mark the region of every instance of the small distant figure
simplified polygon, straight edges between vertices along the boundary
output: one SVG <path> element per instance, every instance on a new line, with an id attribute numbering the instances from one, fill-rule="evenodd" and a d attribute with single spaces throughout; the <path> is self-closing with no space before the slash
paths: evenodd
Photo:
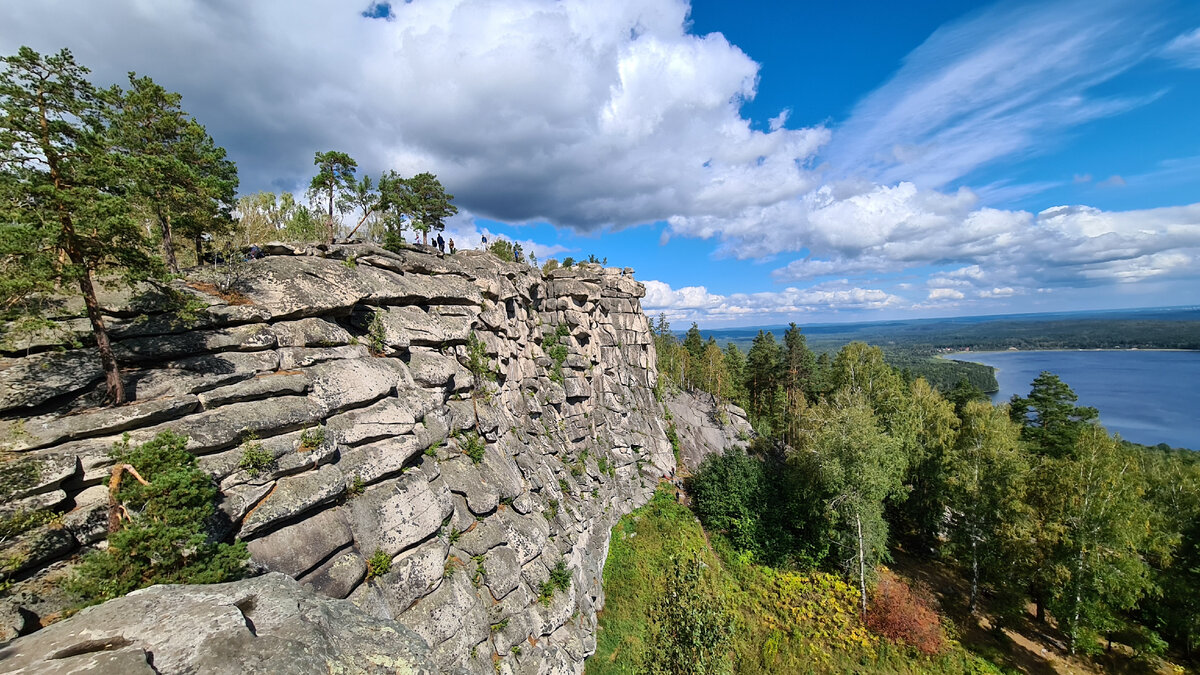
<path id="1" fill-rule="evenodd" d="M 249 260 L 255 260 L 264 257 L 261 249 L 256 244 L 252 244 L 249 250 L 248 255 Z"/>
<path id="2" fill-rule="evenodd" d="M 481 238 L 481 248 L 482 248 L 486 249 L 487 245 L 487 239 L 486 235 L 482 235 Z"/>
<path id="3" fill-rule="evenodd" d="M 437 247 L 442 254 L 446 253 L 445 252 L 445 241 L 439 232 L 436 239 L 436 243 Z"/>
<path id="4" fill-rule="evenodd" d="M 456 249 L 455 244 L 453 239 L 451 238 L 448 243 L 449 247 L 450 254 L 454 254 Z"/>

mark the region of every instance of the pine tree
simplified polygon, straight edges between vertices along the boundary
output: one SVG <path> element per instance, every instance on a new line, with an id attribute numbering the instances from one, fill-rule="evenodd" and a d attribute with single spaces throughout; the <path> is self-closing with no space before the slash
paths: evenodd
<path id="1" fill-rule="evenodd" d="M 199 263 L 202 248 L 201 235 L 227 232 L 232 226 L 231 213 L 238 181 L 236 167 L 200 124 L 182 109 L 180 94 L 168 92 L 150 78 L 129 74 L 130 89 L 124 91 L 115 86 L 107 93 L 118 106 L 111 127 L 112 135 L 121 152 L 128 156 L 128 181 L 141 209 L 151 215 L 158 224 L 165 263 L 171 272 L 179 273 L 174 234 L 178 232 L 194 242 Z"/>
<path id="2" fill-rule="evenodd" d="M 345 197 L 353 194 L 356 184 L 355 175 L 357 168 L 357 162 L 344 152 L 335 151 L 315 152 L 314 165 L 318 167 L 318 174 L 312 178 L 309 188 L 309 197 L 315 203 L 322 203 L 327 210 L 326 243 L 332 243 L 335 237 L 336 223 L 334 216 L 335 205 L 342 213 L 346 210 Z"/>
<path id="3" fill-rule="evenodd" d="M 74 286 L 82 296 L 105 375 L 108 400 L 117 405 L 125 401 L 124 387 L 94 287 L 98 276 L 104 283 L 129 285 L 162 273 L 161 263 L 148 253 L 149 245 L 132 214 L 127 184 L 136 169 L 124 154 L 117 152 L 108 126 L 113 114 L 111 98 L 98 91 L 85 77 L 89 70 L 77 64 L 68 49 L 46 57 L 24 46 L 17 55 L 3 58 L 6 68 L 0 76 L 0 261 L 5 295 L 1 300 L 4 312 L 35 317 L 45 309 L 44 296 Z"/>
<path id="4" fill-rule="evenodd" d="M 1013 419 L 1023 425 L 1023 438 L 1036 450 L 1042 454 L 1053 457 L 1062 457 L 1070 454 L 1080 433 L 1098 419 L 1096 408 L 1076 406 L 1077 396 L 1069 386 L 1052 373 L 1043 371 L 1033 382 L 1029 397 L 1023 398 L 1013 395 L 1010 405 L 1010 413 Z"/>
<path id="5" fill-rule="evenodd" d="M 412 199 L 409 203 L 407 212 L 411 219 L 413 228 L 422 233 L 423 243 L 428 245 L 428 236 L 431 231 L 443 231 L 445 219 L 457 213 L 458 209 L 451 202 L 454 196 L 446 193 L 443 187 L 434 174 L 424 172 L 406 180 Z"/>
<path id="6" fill-rule="evenodd" d="M 756 425 L 765 424 L 766 429 L 772 428 L 775 421 L 769 416 L 774 403 L 775 390 L 779 379 L 779 348 L 772 333 L 765 333 L 760 330 L 747 354 L 746 365 L 744 371 L 744 381 L 748 394 L 749 412 Z"/>

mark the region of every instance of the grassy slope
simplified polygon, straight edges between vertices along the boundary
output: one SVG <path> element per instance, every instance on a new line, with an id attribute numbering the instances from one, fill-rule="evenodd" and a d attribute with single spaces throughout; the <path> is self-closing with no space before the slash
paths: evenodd
<path id="1" fill-rule="evenodd" d="M 857 619 L 855 590 L 832 574 L 778 571 L 742 560 L 730 552 L 718 556 L 708 542 L 699 522 L 688 508 L 676 502 L 670 489 L 661 489 L 649 504 L 622 519 L 614 528 L 611 548 L 604 572 L 606 606 L 601 615 L 597 652 L 586 664 L 588 674 L 637 673 L 643 670 L 639 665 L 645 647 L 646 619 L 660 589 L 663 571 L 669 567 L 671 556 L 698 551 L 713 571 L 736 616 L 733 668 L 737 673 L 830 673 L 853 672 L 925 673 L 1000 673 L 999 669 L 953 643 L 944 655 L 928 659 L 908 648 L 885 643 L 867 631 Z"/>

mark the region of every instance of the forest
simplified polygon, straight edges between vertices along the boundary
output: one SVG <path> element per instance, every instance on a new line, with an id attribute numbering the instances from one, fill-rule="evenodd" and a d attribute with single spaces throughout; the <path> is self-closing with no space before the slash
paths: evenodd
<path id="1" fill-rule="evenodd" d="M 895 554 L 951 565 L 969 590 L 961 601 L 968 616 L 986 615 L 994 629 L 1022 619 L 1028 613 L 1061 631 L 1068 654 L 1095 655 L 1120 642 L 1141 658 L 1170 652 L 1187 660 L 1200 643 L 1200 464 L 1195 453 L 1147 448 L 1122 441 L 1099 426 L 1095 409 L 1078 406 L 1072 389 L 1052 373 L 1041 373 L 1027 395 L 994 407 L 979 389 L 964 381 L 942 393 L 922 378 L 907 375 L 888 364 L 881 349 L 853 341 L 831 356 L 813 354 L 801 329 L 793 323 L 780 341 L 760 331 L 745 354 L 733 343 L 723 349 L 693 328 L 680 341 L 662 316 L 655 328 L 662 388 L 697 389 L 744 408 L 758 434 L 747 450 L 709 458 L 686 483 L 692 507 L 705 529 L 738 557 L 778 570 L 838 573 L 852 588 L 863 617 L 882 601 L 880 572 Z"/>

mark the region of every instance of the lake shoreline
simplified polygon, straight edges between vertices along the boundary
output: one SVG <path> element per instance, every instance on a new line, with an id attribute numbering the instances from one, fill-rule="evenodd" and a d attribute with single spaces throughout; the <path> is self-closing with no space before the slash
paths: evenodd
<path id="1" fill-rule="evenodd" d="M 1200 350 L 1127 348 L 1123 349 L 1075 349 L 964 351 L 939 354 L 939 358 L 982 365 L 992 368 L 999 389 L 988 394 L 993 403 L 1001 404 L 1013 395 L 1028 396 L 1032 381 L 1043 371 L 1053 372 L 1079 396 L 1078 404 L 1098 408 L 1102 425 L 1125 438 L 1144 445 L 1166 444 L 1172 447 L 1200 448 L 1200 422 L 1193 412 L 1200 408 L 1200 390 L 1192 384 L 1200 379 Z"/>

